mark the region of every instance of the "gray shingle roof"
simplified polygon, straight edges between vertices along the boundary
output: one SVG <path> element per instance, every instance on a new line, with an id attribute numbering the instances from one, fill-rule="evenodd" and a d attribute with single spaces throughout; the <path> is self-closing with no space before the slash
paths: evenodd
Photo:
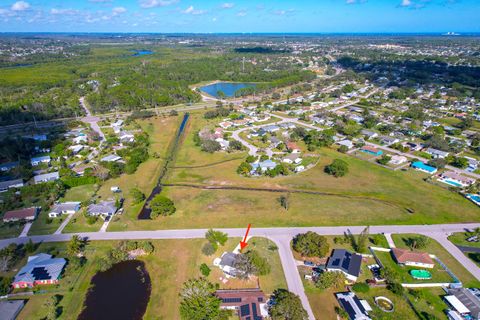
<path id="1" fill-rule="evenodd" d="M 329 259 L 327 265 L 327 269 L 334 269 L 342 271 L 350 275 L 358 277 L 360 273 L 362 259 L 361 255 L 355 254 L 357 253 L 352 253 L 344 249 L 335 249 Z"/>

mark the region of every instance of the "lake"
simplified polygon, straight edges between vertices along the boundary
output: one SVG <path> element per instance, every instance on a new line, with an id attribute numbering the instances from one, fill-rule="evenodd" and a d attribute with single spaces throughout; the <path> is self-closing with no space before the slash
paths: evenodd
<path id="1" fill-rule="evenodd" d="M 153 51 L 147 50 L 134 50 L 134 52 L 133 56 L 137 56 L 150 55 L 154 53 Z"/>
<path id="2" fill-rule="evenodd" d="M 135 260 L 131 260 L 116 264 L 110 269 L 104 272 L 99 272 L 92 278 L 91 282 L 92 288 L 88 291 L 84 307 L 77 320 L 116 320 L 120 319 L 141 320 L 146 310 L 149 300 L 151 292 L 151 283 L 149 275 L 143 262 Z"/>
<path id="3" fill-rule="evenodd" d="M 220 83 L 211 84 L 206 86 L 200 87 L 200 90 L 216 98 L 220 98 L 218 94 L 220 90 L 222 92 L 226 95 L 225 96 L 230 98 L 235 96 L 235 92 L 241 89 L 245 88 L 249 88 L 256 87 L 256 85 L 251 83 L 236 83 L 222 82 L 218 82 Z"/>

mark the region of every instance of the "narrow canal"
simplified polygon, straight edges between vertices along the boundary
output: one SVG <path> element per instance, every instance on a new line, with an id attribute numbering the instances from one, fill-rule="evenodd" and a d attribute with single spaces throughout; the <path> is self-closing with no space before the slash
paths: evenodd
<path id="1" fill-rule="evenodd" d="M 150 195 L 147 199 L 144 205 L 137 218 L 140 220 L 146 220 L 150 219 L 151 210 L 149 207 L 150 201 L 158 194 L 162 191 L 162 180 L 166 175 L 170 166 L 174 163 L 176 154 L 178 150 L 179 143 L 182 137 L 187 124 L 189 119 L 189 113 L 185 113 L 182 121 L 175 137 L 172 143 L 169 147 L 169 150 L 160 174 L 157 184 Z"/>

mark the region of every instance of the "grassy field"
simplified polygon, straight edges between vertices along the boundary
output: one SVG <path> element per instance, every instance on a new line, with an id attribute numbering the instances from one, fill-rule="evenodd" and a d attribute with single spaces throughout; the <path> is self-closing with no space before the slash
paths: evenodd
<path id="1" fill-rule="evenodd" d="M 28 234 L 30 235 L 34 235 L 51 234 L 55 232 L 57 230 L 64 218 L 66 218 L 66 215 L 62 217 L 50 219 L 48 219 L 48 212 L 44 212 L 42 211 L 34 222 Z"/>
<path id="2" fill-rule="evenodd" d="M 467 238 L 471 237 L 465 232 L 458 232 L 460 233 L 455 233 L 451 234 L 448 238 L 451 242 L 457 245 L 465 246 L 470 247 L 480 248 L 480 242 L 469 242 L 468 243 Z"/>
<path id="3" fill-rule="evenodd" d="M 61 200 L 61 202 L 69 202 L 69 201 L 86 203 L 87 202 L 91 199 L 94 194 L 97 187 L 96 185 L 90 184 L 91 185 L 86 185 L 70 188 L 72 189 L 67 190 L 66 194 L 65 195 Z"/>
<path id="4" fill-rule="evenodd" d="M 480 283 L 472 274 L 442 247 L 439 243 L 432 239 L 431 238 L 426 248 L 421 251 L 436 255 L 459 279 L 463 283 L 464 287 L 476 287 L 480 286 Z M 402 248 L 408 248 L 405 243 L 405 239 L 416 235 L 411 235 L 407 234 L 403 235 L 393 234 L 392 237 L 397 247 Z"/>
<path id="5" fill-rule="evenodd" d="M 74 215 L 63 231 L 63 233 L 68 233 L 91 232 L 95 232 L 99 231 L 104 221 L 100 218 L 93 224 L 88 224 L 85 216 L 83 212 L 84 211 L 80 211 L 74 214 Z"/>
<path id="6" fill-rule="evenodd" d="M 225 246 L 220 248 L 214 256 L 207 257 L 202 254 L 200 249 L 207 240 L 164 240 L 152 241 L 155 247 L 155 251 L 152 255 L 142 258 L 150 275 L 152 283 L 152 292 L 144 319 L 179 319 L 179 292 L 183 283 L 189 278 L 201 276 L 199 269 L 200 264 L 207 263 L 213 271 L 209 276 L 209 280 L 220 285 L 220 288 L 233 288 L 255 287 L 259 284 L 266 294 L 270 294 L 275 288 L 286 288 L 286 284 L 278 255 L 267 248 L 273 243 L 263 238 L 252 238 L 249 242 L 251 249 L 255 249 L 268 258 L 273 271 L 267 276 L 261 276 L 258 280 L 255 278 L 249 281 L 231 280 L 225 283 L 219 278 L 219 270 L 212 266 L 213 259 L 218 256 L 225 250 L 232 250 L 238 243 L 239 239 L 229 239 Z M 87 247 L 86 255 L 88 262 L 80 272 L 66 274 L 58 287 L 46 287 L 47 293 L 24 297 L 29 300 L 18 319 L 40 319 L 45 317 L 44 301 L 52 294 L 59 294 L 63 296 L 59 306 L 64 310 L 59 319 L 75 319 L 81 311 L 89 285 L 91 277 L 95 274 L 95 259 L 111 248 L 114 242 L 92 242 Z M 42 243 L 36 252 L 45 252 L 49 247 L 59 251 L 59 256 L 65 255 L 65 243 L 52 244 Z M 22 266 L 26 262 L 26 257 L 17 265 Z"/>

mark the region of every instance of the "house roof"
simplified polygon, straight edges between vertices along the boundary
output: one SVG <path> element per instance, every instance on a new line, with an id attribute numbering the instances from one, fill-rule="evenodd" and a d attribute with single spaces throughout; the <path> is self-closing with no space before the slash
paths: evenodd
<path id="1" fill-rule="evenodd" d="M 354 320 L 370 320 L 371 318 L 369 317 L 364 305 L 360 299 L 352 292 L 347 292 L 343 293 L 337 293 L 335 294 L 339 303 L 347 313 L 349 317 L 349 319 Z"/>
<path id="2" fill-rule="evenodd" d="M 50 156 L 38 156 L 40 157 L 35 157 L 31 158 L 31 161 L 34 162 L 49 161 L 51 160 Z"/>
<path id="3" fill-rule="evenodd" d="M 397 261 L 398 263 L 402 263 L 402 264 L 406 263 L 411 262 L 426 264 L 434 264 L 433 260 L 432 259 L 429 255 L 428 253 L 420 252 L 416 252 L 405 249 L 397 248 L 392 248 L 392 253 Z"/>
<path id="4" fill-rule="evenodd" d="M 24 306 L 26 301 L 22 300 L 3 300 L 1 301 L 0 302 L 0 314 L 2 315 L 2 319 L 15 319 L 16 317 Z"/>
<path id="5" fill-rule="evenodd" d="M 54 206 L 50 212 L 55 213 L 60 213 L 68 211 L 78 211 L 78 210 L 80 207 L 80 202 L 67 202 L 63 203 L 59 203 L 55 205 Z"/>
<path id="6" fill-rule="evenodd" d="M 18 186 L 23 185 L 23 180 L 21 179 L 14 179 L 16 180 L 1 181 L 0 184 L 0 190 L 6 189 L 14 186 Z"/>
<path id="7" fill-rule="evenodd" d="M 16 219 L 20 220 L 35 217 L 37 213 L 37 208 L 33 207 L 29 208 L 27 208 L 16 210 L 8 211 L 4 214 L 3 219 L 5 220 Z"/>
<path id="8" fill-rule="evenodd" d="M 57 280 L 66 264 L 66 260 L 63 258 L 52 258 L 52 256 L 44 253 L 39 254 L 34 256 L 30 256 L 26 265 L 20 269 L 14 279 L 14 283 L 19 282 L 27 282 L 31 283 L 35 281 L 46 280 Z"/>
<path id="9" fill-rule="evenodd" d="M 472 289 L 462 288 L 457 288 L 453 289 L 449 289 L 447 294 L 453 295 L 466 307 L 468 308 L 473 315 L 477 315 L 480 314 L 480 300 L 478 296 L 473 292 L 472 293 Z"/>
<path id="10" fill-rule="evenodd" d="M 463 176 L 453 171 L 447 171 L 443 173 L 442 172 L 442 177 L 448 178 L 463 182 L 469 184 L 473 183 L 476 181 L 475 179 Z"/>
<path id="11" fill-rule="evenodd" d="M 111 201 L 101 201 L 101 202 L 97 204 L 93 204 L 89 205 L 87 211 L 91 214 L 114 214 L 117 210 L 116 205 L 115 207 L 115 202 Z"/>
<path id="12" fill-rule="evenodd" d="M 234 266 L 238 255 L 232 252 L 225 252 L 221 257 L 220 265 L 223 266 L 235 267 Z"/>
<path id="13" fill-rule="evenodd" d="M 223 307 L 234 307 L 238 308 L 238 314 L 241 320 L 260 320 L 264 319 L 261 306 L 265 304 L 267 299 L 263 292 L 259 289 L 242 289 L 238 290 L 217 290 L 216 293 L 217 297 L 222 300 L 221 305 Z"/>
<path id="14" fill-rule="evenodd" d="M 339 270 L 353 276 L 358 277 L 360 273 L 362 258 L 362 256 L 355 253 L 352 253 L 344 249 L 334 249 L 327 263 L 327 269 Z"/>
<path id="15" fill-rule="evenodd" d="M 36 183 L 48 180 L 54 180 L 59 178 L 59 172 L 54 172 L 50 173 L 37 175 L 32 178 L 34 178 L 34 182 Z"/>
<path id="16" fill-rule="evenodd" d="M 365 145 L 367 146 L 363 146 L 361 149 L 365 151 L 368 151 L 374 153 L 378 153 L 380 150 L 377 148 L 371 146 Z"/>
<path id="17" fill-rule="evenodd" d="M 287 145 L 286 143 L 288 149 L 290 150 L 299 149 L 298 145 L 294 142 L 290 142 L 292 141 L 288 142 L 287 141 Z"/>

